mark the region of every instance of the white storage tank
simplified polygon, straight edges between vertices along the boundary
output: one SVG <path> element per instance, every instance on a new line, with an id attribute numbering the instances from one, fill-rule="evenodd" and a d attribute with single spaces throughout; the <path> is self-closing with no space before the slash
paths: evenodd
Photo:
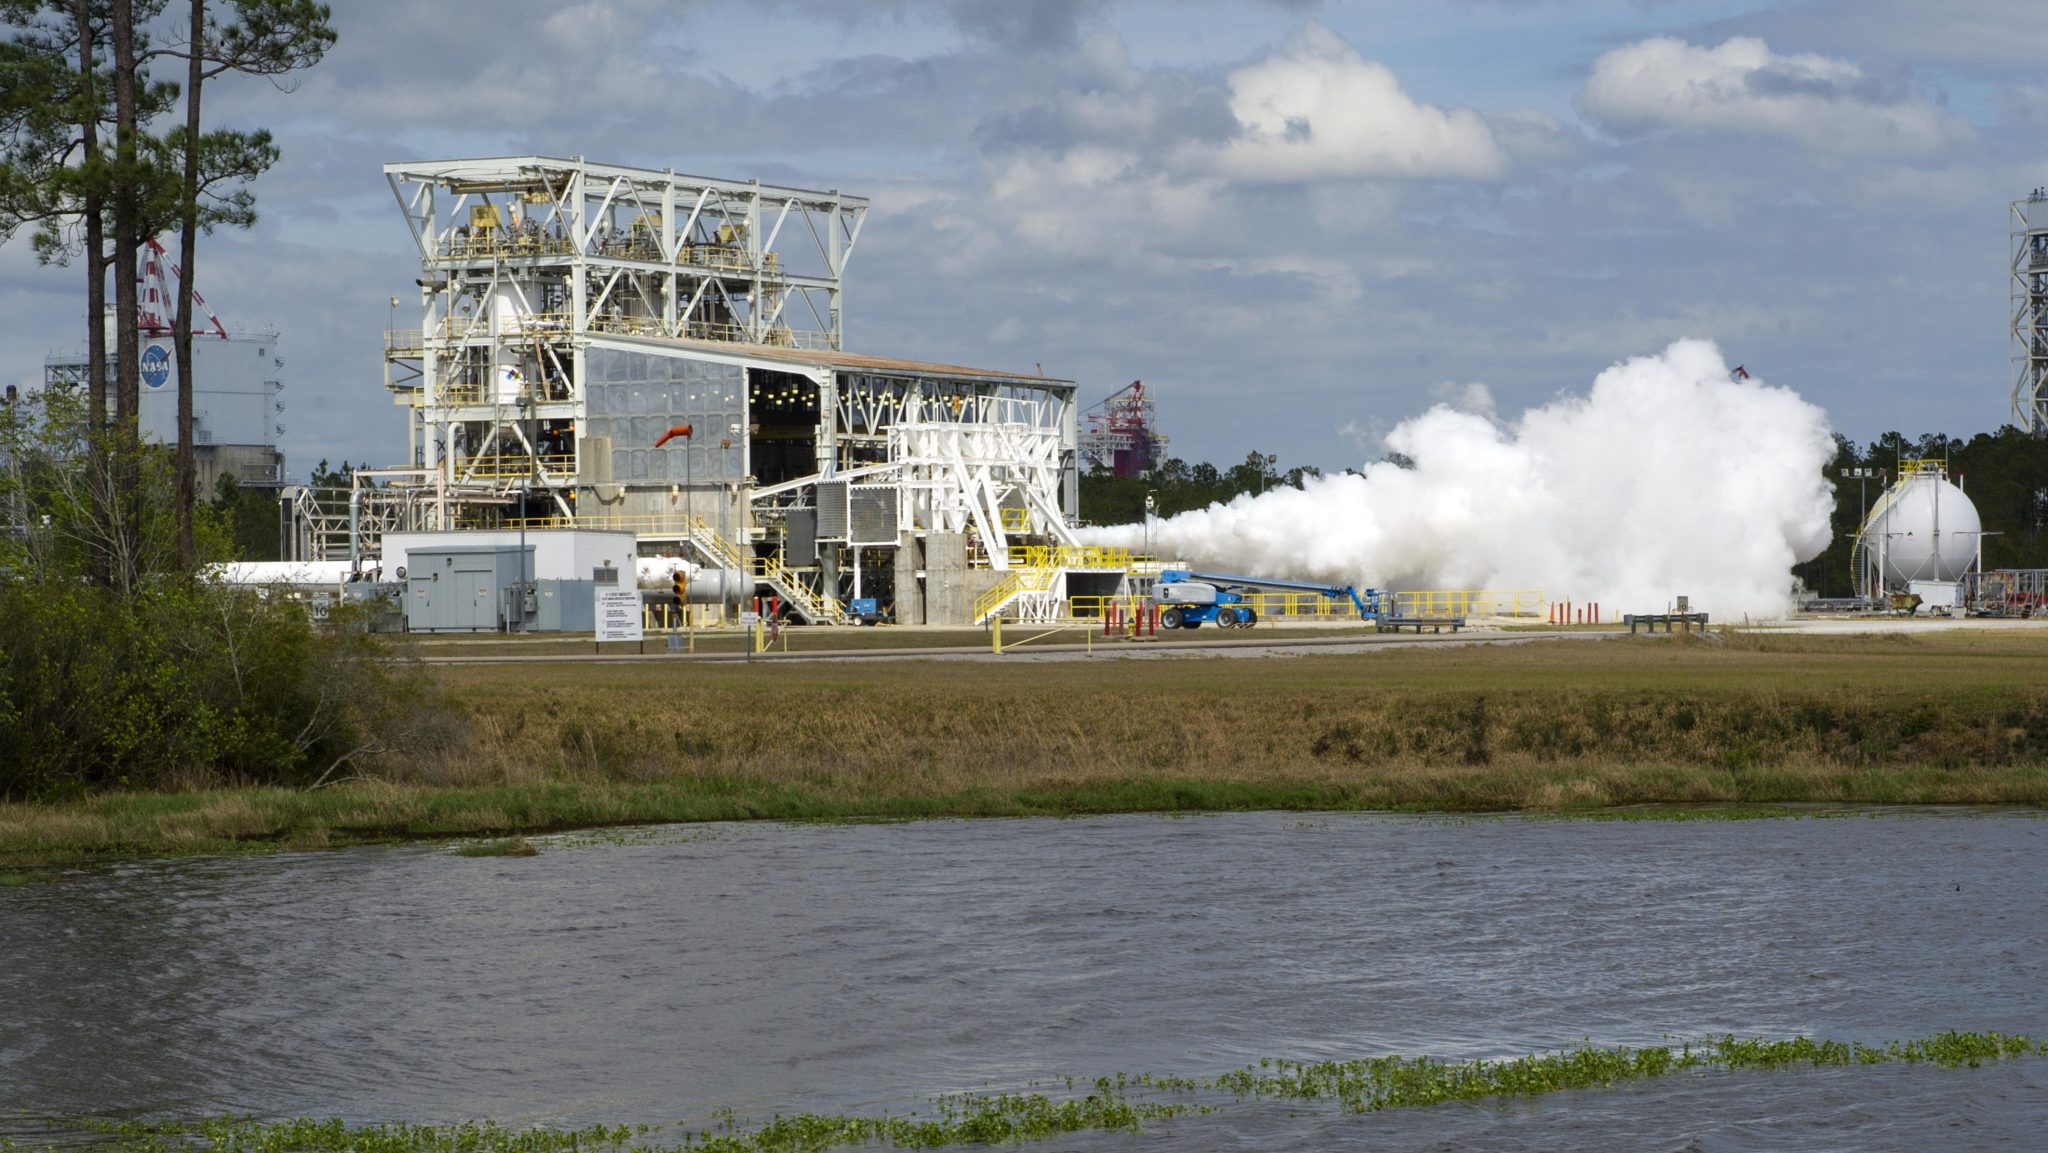
<path id="1" fill-rule="evenodd" d="M 1982 534 L 1979 513 L 1963 491 L 1949 480 L 1940 461 L 1907 462 L 1899 480 L 1878 499 L 1860 531 L 1858 544 L 1866 574 L 1879 574 L 1883 589 L 1903 590 L 1916 581 L 1954 582 L 1976 566 Z"/>

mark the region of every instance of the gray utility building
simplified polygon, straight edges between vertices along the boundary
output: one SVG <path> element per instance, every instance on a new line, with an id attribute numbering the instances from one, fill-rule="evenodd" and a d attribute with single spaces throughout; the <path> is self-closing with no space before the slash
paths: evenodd
<path id="1" fill-rule="evenodd" d="M 406 625 L 409 632 L 471 631 L 501 631 L 515 614 L 523 617 L 523 605 L 507 604 L 521 597 L 532 566 L 532 548 L 473 545 L 412 550 L 404 580 Z"/>
<path id="2" fill-rule="evenodd" d="M 596 593 L 635 588 L 634 539 L 631 533 L 583 531 L 499 531 L 388 534 L 383 540 L 382 580 L 402 590 L 406 629 L 417 632 L 540 631 L 590 631 L 594 629 Z"/>

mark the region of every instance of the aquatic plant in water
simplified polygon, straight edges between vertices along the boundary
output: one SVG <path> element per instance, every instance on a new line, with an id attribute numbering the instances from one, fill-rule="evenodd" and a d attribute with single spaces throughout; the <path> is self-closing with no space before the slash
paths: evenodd
<path id="1" fill-rule="evenodd" d="M 1988 1061 L 2048 1055 L 2048 1042 L 2013 1034 L 1950 1031 L 1923 1039 L 1872 1045 L 1809 1038 L 1747 1039 L 1726 1035 L 1677 1046 L 1609 1047 L 1586 1045 L 1510 1059 L 1455 1061 L 1397 1055 L 1315 1063 L 1271 1058 L 1213 1078 L 1125 1074 L 1100 1079 L 1084 1095 L 1057 1099 L 1040 1093 L 963 1094 L 935 1098 L 933 1115 L 848 1116 L 802 1113 L 750 1125 L 722 1110 L 714 1128 L 684 1131 L 665 1139 L 661 1127 L 596 1126 L 578 1130 L 510 1130 L 492 1123 L 347 1125 L 339 1119 L 266 1122 L 232 1117 L 195 1122 L 89 1122 L 107 1153 L 809 1153 L 870 1143 L 909 1149 L 1015 1143 L 1083 1131 L 1138 1131 L 1146 1121 L 1215 1111 L 1224 1099 L 1327 1101 L 1353 1113 L 1601 1087 L 1692 1070 L 1745 1071 L 1902 1063 L 1975 1068 Z M 0 1138 L 0 1153 L 15 1153 L 15 1146 Z"/>

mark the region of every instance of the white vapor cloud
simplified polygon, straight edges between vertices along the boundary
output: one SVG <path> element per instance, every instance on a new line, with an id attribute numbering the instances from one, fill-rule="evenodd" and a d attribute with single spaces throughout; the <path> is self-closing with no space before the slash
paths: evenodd
<path id="1" fill-rule="evenodd" d="M 1734 37 L 1711 49 L 1669 37 L 1656 37 L 1617 48 L 1597 58 L 1580 97 L 1581 110 L 1612 128 L 1624 130 L 1667 127 L 1791 137 L 1819 151 L 1835 153 L 1925 153 L 1968 140 L 1973 135 L 1967 121 L 1933 102 L 1911 85 L 1881 83 L 1852 62 L 1815 54 L 1777 55 L 1760 38 Z"/>
<path id="2" fill-rule="evenodd" d="M 1506 173 L 1508 160 L 1483 116 L 1468 108 L 1444 109 L 1418 101 L 1406 92 L 1391 68 L 1363 58 L 1336 33 L 1312 21 L 1298 30 L 1277 53 L 1229 74 L 1230 106 L 1240 132 L 1221 147 L 1203 145 L 1191 159 L 1239 180 L 1289 181 L 1368 177 L 1459 177 L 1489 181 Z"/>
<path id="3" fill-rule="evenodd" d="M 1388 433 L 1386 447 L 1414 462 L 1411 469 L 1387 463 L 1183 514 L 1152 525 L 1153 551 L 1206 568 L 1386 588 L 1534 589 L 1557 599 L 1599 602 L 1615 613 L 1659 611 L 1679 593 L 1716 616 L 1776 617 L 1790 608 L 1790 566 L 1820 553 L 1829 539 L 1832 497 L 1822 469 L 1834 450 L 1826 414 L 1788 389 L 1732 378 L 1716 345 L 1684 339 L 1658 355 L 1632 359 L 1601 372 L 1585 396 L 1565 396 L 1504 426 L 1484 411 L 1485 389 L 1453 386 L 1445 391 L 1474 413 L 1443 403 Z M 1138 525 L 1094 530 L 1092 540 L 1137 546 L 1144 533 Z"/>

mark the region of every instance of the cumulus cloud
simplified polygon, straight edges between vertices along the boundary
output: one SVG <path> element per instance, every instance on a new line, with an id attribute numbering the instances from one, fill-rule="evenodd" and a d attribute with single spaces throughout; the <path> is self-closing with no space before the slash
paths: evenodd
<path id="1" fill-rule="evenodd" d="M 1967 140 L 1972 134 L 1966 121 L 1933 102 L 1911 84 L 1882 82 L 1851 62 L 1815 54 L 1780 55 L 1759 38 L 1734 37 L 1711 49 L 1673 38 L 1655 37 L 1612 50 L 1597 59 L 1580 98 L 1581 109 L 1607 126 L 1623 131 L 1668 127 L 1790 137 L 1820 151 L 1850 153 L 1922 153 Z"/>
<path id="2" fill-rule="evenodd" d="M 1092 261 L 1140 252 L 1133 239 L 1141 237 L 1157 242 L 1204 233 L 1222 227 L 1221 188 L 1215 180 L 1178 181 L 1122 151 L 1085 146 L 1061 153 L 1025 152 L 1008 158 L 987 173 L 986 195 L 989 205 L 1013 238 L 1036 252 Z"/>
<path id="3" fill-rule="evenodd" d="M 1364 59 L 1337 34 L 1312 21 L 1297 31 L 1277 53 L 1229 74 L 1230 108 L 1239 128 L 1235 137 L 1221 147 L 1194 149 L 1188 159 L 1228 176 L 1247 181 L 1292 181 L 1370 177 L 1458 177 L 1486 180 L 1503 176 L 1509 162 L 1484 118 L 1470 108 L 1445 109 L 1415 100 L 1386 65 Z"/>

